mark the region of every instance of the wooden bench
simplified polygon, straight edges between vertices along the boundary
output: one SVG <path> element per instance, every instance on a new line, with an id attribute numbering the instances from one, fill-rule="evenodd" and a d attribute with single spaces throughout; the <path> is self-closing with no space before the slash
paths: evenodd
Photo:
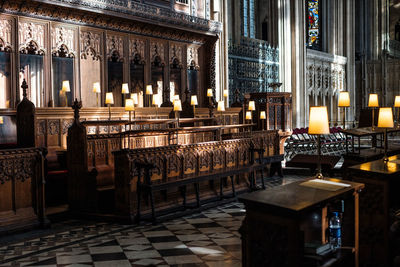
<path id="1" fill-rule="evenodd" d="M 316 170 L 318 163 L 318 155 L 301 154 L 297 154 L 299 155 L 294 156 L 290 161 L 286 162 L 286 167 L 308 168 L 309 168 L 312 173 Z M 332 175 L 332 171 L 335 166 L 339 161 L 341 157 L 340 156 L 322 155 L 321 156 L 321 166 L 322 170 L 328 172 Z"/>
<path id="2" fill-rule="evenodd" d="M 211 188 L 215 182 L 219 182 L 219 200 L 226 197 L 223 192 L 223 186 L 225 179 L 230 178 L 232 190 L 232 197 L 236 196 L 235 177 L 240 174 L 251 173 L 249 184 L 255 184 L 253 172 L 261 171 L 261 181 L 265 189 L 263 174 L 264 165 L 260 163 L 261 157 L 260 153 L 257 164 L 254 159 L 254 152 L 252 142 L 250 138 L 210 142 L 187 145 L 178 145 L 163 147 L 119 151 L 114 153 L 115 158 L 116 196 L 117 209 L 121 215 L 128 215 L 132 220 L 141 221 L 143 193 L 150 198 L 151 217 L 155 222 L 156 218 L 155 203 L 154 192 L 158 191 L 162 192 L 172 188 L 178 188 L 183 199 L 182 207 L 187 208 L 186 187 L 192 184 L 195 194 L 195 207 L 200 207 L 202 203 L 199 194 L 199 183 L 209 181 Z M 136 188 L 132 187 L 136 178 Z"/>

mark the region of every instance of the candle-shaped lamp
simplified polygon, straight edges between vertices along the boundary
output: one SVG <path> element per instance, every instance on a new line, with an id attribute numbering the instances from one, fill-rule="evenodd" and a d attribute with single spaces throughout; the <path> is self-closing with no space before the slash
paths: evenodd
<path id="1" fill-rule="evenodd" d="M 379 109 L 378 120 L 378 127 L 380 128 L 384 128 L 384 156 L 383 160 L 384 162 L 388 162 L 387 151 L 388 146 L 387 137 L 387 130 L 388 128 L 392 128 L 394 127 L 393 116 L 392 108 L 390 107 L 383 107 Z"/>
<path id="2" fill-rule="evenodd" d="M 397 119 L 396 124 L 397 128 L 399 128 L 400 126 L 399 119 L 400 121 L 400 96 L 395 96 L 394 107 L 397 108 L 397 116 L 396 121 Z"/>
<path id="3" fill-rule="evenodd" d="M 147 85 L 146 88 L 146 96 L 147 94 L 149 101 L 148 99 L 148 104 L 150 108 L 151 106 L 151 100 L 150 95 L 154 94 L 153 93 L 152 85 Z"/>
<path id="4" fill-rule="evenodd" d="M 218 101 L 217 111 L 220 111 L 221 113 L 221 120 L 223 126 L 224 124 L 223 111 L 225 111 L 225 106 L 224 101 Z"/>
<path id="5" fill-rule="evenodd" d="M 323 177 L 321 169 L 321 148 L 320 135 L 329 134 L 329 122 L 328 118 L 327 107 L 325 106 L 318 106 L 314 107 L 310 107 L 309 123 L 309 128 L 308 133 L 310 134 L 317 135 L 317 141 L 318 161 L 316 178 L 322 179 Z"/>
<path id="6" fill-rule="evenodd" d="M 68 80 L 64 80 L 63 82 L 62 80 L 62 91 L 65 95 L 66 105 L 67 108 L 68 104 L 67 93 L 70 92 L 70 84 Z"/>
<path id="7" fill-rule="evenodd" d="M 101 91 L 100 84 L 100 82 L 96 82 L 94 83 L 93 84 L 93 91 L 96 95 L 96 102 L 98 108 L 99 105 L 99 95 Z"/>
<path id="8" fill-rule="evenodd" d="M 349 107 L 350 105 L 350 99 L 349 92 L 345 91 L 343 91 L 339 93 L 338 106 L 343 108 L 343 129 L 345 129 L 346 117 L 346 107 Z"/>
<path id="9" fill-rule="evenodd" d="M 251 111 L 246 111 L 246 114 L 245 119 L 248 120 L 252 120 L 252 115 Z"/>
<path id="10" fill-rule="evenodd" d="M 252 111 L 256 110 L 255 109 L 255 102 L 253 101 L 249 101 L 248 111 L 249 110 L 252 114 Z M 252 120 L 251 118 L 251 122 L 252 124 Z"/>
<path id="11" fill-rule="evenodd" d="M 175 119 L 177 119 L 177 127 L 179 127 L 179 112 L 183 110 L 182 109 L 181 100 L 179 99 L 175 99 L 173 105 L 173 109 L 175 113 Z"/>
<path id="12" fill-rule="evenodd" d="M 262 130 L 264 130 L 265 129 L 264 124 L 265 119 L 266 121 L 266 112 L 265 111 L 261 111 L 260 114 L 260 120 L 262 120 Z"/>
<path id="13" fill-rule="evenodd" d="M 373 94 L 369 94 L 368 108 L 369 107 L 373 108 L 372 109 L 372 128 L 374 131 L 375 127 L 374 122 L 375 114 L 374 116 L 374 111 L 376 107 L 379 107 L 378 99 L 378 95 L 374 93 Z"/>
<path id="14" fill-rule="evenodd" d="M 209 99 L 209 105 L 211 108 L 212 104 L 213 91 L 210 87 L 208 90 L 207 88 L 207 96 Z"/>
<path id="15" fill-rule="evenodd" d="M 106 94 L 106 98 L 105 102 L 108 106 L 109 110 L 109 120 L 111 120 L 111 111 L 110 107 L 113 103 L 114 105 L 113 93 L 111 92 L 107 92 Z"/>
<path id="16" fill-rule="evenodd" d="M 191 98 L 191 104 L 193 107 L 193 114 L 195 118 L 195 106 L 198 105 L 197 95 L 192 95 Z"/>

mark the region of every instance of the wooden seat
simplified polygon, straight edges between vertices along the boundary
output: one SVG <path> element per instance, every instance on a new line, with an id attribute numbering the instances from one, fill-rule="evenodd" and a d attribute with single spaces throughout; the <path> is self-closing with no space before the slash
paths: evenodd
<path id="1" fill-rule="evenodd" d="M 211 165 L 209 161 L 212 156 L 210 153 L 202 151 L 198 153 L 195 161 L 193 161 L 192 154 L 190 153 L 193 148 L 187 148 L 181 155 L 180 159 L 173 167 L 178 170 L 178 175 L 171 177 L 167 177 L 167 174 L 172 172 L 168 168 L 171 164 L 165 164 L 168 160 L 168 155 L 164 157 L 164 162 L 156 162 L 150 157 L 147 161 L 135 160 L 135 167 L 138 173 L 137 188 L 137 208 L 136 221 L 140 223 L 141 217 L 141 207 L 142 193 L 145 192 L 150 196 L 151 211 L 153 223 L 156 221 L 156 213 L 154 203 L 154 192 L 159 191 L 166 190 L 173 187 L 180 187 L 183 199 L 183 207 L 186 208 L 186 186 L 193 185 L 195 190 L 196 198 L 196 207 L 200 207 L 201 204 L 199 194 L 199 183 L 205 181 L 212 181 L 219 180 L 220 186 L 219 198 L 222 199 L 225 197 L 223 193 L 223 184 L 222 179 L 229 177 L 231 181 L 232 191 L 231 197 L 236 197 L 235 182 L 235 176 L 240 174 L 251 173 L 250 183 L 253 189 L 255 183 L 253 173 L 257 171 L 261 171 L 261 179 L 263 188 L 265 188 L 263 171 L 264 167 L 262 160 L 262 155 L 265 150 L 258 150 L 250 148 L 248 151 L 242 151 L 242 158 L 238 156 L 240 160 L 235 162 L 243 162 L 234 166 L 230 165 L 229 157 L 223 164 L 223 167 L 214 169 L 215 165 Z M 164 177 L 156 180 L 152 180 L 152 169 L 157 173 L 162 173 Z M 259 163 L 254 162 L 254 151 L 259 152 Z M 197 166 L 193 165 L 185 164 L 186 161 L 197 162 Z M 227 146 L 228 154 L 231 149 Z M 205 162 L 203 166 L 201 162 Z M 235 151 L 239 154 L 241 152 Z M 180 166 L 175 165 L 180 164 Z"/>

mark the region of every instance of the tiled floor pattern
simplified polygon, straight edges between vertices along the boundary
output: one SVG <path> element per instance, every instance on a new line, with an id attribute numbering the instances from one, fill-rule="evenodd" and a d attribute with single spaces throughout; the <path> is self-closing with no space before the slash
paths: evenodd
<path id="1" fill-rule="evenodd" d="M 0 266 L 137 266 L 241 266 L 241 240 L 238 231 L 244 217 L 245 211 L 241 203 L 235 202 L 188 216 L 179 218 L 155 225 L 144 225 L 140 226 L 105 223 L 97 223 L 76 227 L 69 231 L 64 231 L 25 241 L 0 247 Z M 292 175 L 283 179 L 279 178 L 267 178 L 267 186 L 271 187 L 296 181 L 305 177 Z"/>

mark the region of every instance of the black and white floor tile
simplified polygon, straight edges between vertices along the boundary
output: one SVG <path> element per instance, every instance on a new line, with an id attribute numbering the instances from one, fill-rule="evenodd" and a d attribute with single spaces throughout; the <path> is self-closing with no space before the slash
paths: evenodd
<path id="1" fill-rule="evenodd" d="M 174 219 L 155 225 L 124 225 L 108 223 L 93 223 L 35 238 L 0 246 L 0 266 L 95 266 L 99 267 L 108 266 L 208 266 L 212 267 L 227 266 L 241 266 L 241 239 L 238 231 L 245 214 L 243 204 L 236 202 L 224 205 L 188 216 Z M 267 178 L 267 186 L 271 187 L 296 181 L 305 177 L 292 175 L 284 178 Z"/>

